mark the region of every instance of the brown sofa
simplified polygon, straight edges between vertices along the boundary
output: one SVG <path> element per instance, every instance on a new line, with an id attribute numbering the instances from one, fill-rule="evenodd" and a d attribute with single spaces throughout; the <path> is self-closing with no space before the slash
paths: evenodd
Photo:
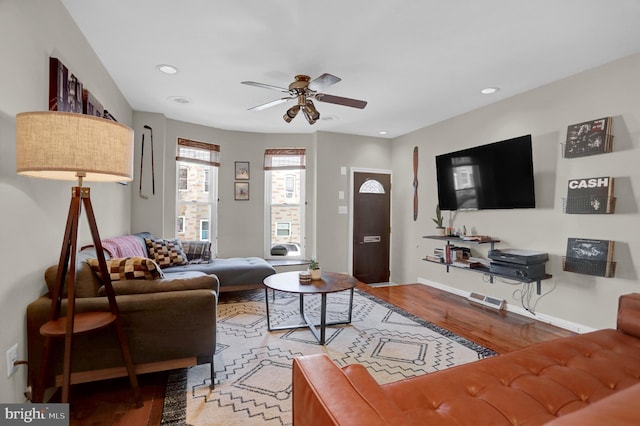
<path id="1" fill-rule="evenodd" d="M 153 280 L 122 280 L 113 282 L 116 297 L 132 358 L 138 374 L 186 367 L 210 362 L 212 385 L 214 373 L 213 359 L 216 343 L 216 324 L 219 283 L 216 276 L 194 271 L 167 273 L 164 278 Z M 72 358 L 72 384 L 115 377 L 127 376 L 114 326 L 84 335 L 74 336 Z M 49 292 L 27 306 L 28 370 L 29 382 L 34 388 L 34 395 L 38 395 L 38 383 L 44 339 L 39 332 L 41 325 L 48 321 L 51 304 L 50 294 L 56 279 L 57 265 L 46 270 L 45 277 Z M 101 290 L 102 283 L 87 263 L 79 259 L 76 280 L 76 312 L 95 311 L 109 311 L 108 300 Z M 55 374 L 57 387 L 61 384 L 60 374 L 64 339 L 54 339 L 52 367 L 45 387 L 53 386 Z M 62 304 L 63 316 L 66 311 L 66 298 Z M 80 256 L 91 257 L 91 253 L 83 251 Z"/>
<path id="2" fill-rule="evenodd" d="M 428 374 L 382 385 L 378 384 L 361 364 L 350 365 L 340 368 L 325 354 L 300 357 L 293 361 L 293 424 L 302 426 L 325 425 L 538 425 L 640 425 L 640 293 L 620 297 L 616 330 L 606 329 L 538 344 L 506 354 Z"/>

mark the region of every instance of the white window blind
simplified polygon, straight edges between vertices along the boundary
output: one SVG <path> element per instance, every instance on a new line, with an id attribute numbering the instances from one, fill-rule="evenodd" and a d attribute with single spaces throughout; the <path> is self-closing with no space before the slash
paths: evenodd
<path id="1" fill-rule="evenodd" d="M 219 145 L 196 141 L 182 138 L 178 138 L 178 143 L 176 160 L 181 161 L 211 166 L 215 167 L 219 167 L 220 163 L 220 147 Z"/>
<path id="2" fill-rule="evenodd" d="M 266 149 L 264 156 L 264 170 L 301 170 L 306 168 L 305 160 L 305 149 L 291 148 L 286 148 L 282 149 Z"/>

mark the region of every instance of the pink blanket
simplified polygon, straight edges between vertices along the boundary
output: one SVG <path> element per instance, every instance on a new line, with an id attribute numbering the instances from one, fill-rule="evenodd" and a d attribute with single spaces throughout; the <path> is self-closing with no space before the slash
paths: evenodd
<path id="1" fill-rule="evenodd" d="M 131 235 L 126 235 L 117 237 L 105 239 L 101 241 L 103 247 L 109 254 L 111 258 L 142 257 L 147 257 L 146 251 L 138 237 Z"/>

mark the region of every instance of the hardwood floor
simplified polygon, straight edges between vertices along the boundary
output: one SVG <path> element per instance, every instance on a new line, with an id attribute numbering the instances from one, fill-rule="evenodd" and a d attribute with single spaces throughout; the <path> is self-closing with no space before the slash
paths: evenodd
<path id="1" fill-rule="evenodd" d="M 419 284 L 415 284 L 381 287 L 371 287 L 361 283 L 357 288 L 399 307 L 423 319 L 431 322 L 499 353 L 506 353 L 532 344 L 573 334 L 572 332 L 504 311 L 498 311 L 474 304 L 461 297 L 430 287 Z M 70 426 L 101 425 L 128 426 L 159 425 L 161 420 L 163 400 L 167 376 L 166 372 L 138 376 L 145 406 L 136 410 L 127 378 L 72 386 L 71 391 L 71 413 Z M 226 298 L 223 292 L 221 300 Z"/>
<path id="2" fill-rule="evenodd" d="M 409 284 L 405 285 L 380 287 L 359 286 L 358 288 L 405 310 L 410 313 L 502 354 L 536 343 L 575 334 L 569 331 L 525 317 L 504 311 L 499 311 L 473 303 L 462 297 L 427 286 L 419 284 Z"/>
<path id="3" fill-rule="evenodd" d="M 163 402 L 167 379 L 167 372 L 138 375 L 139 383 L 144 406 L 136 409 L 135 402 L 128 378 L 111 379 L 98 382 L 79 384 L 71 386 L 70 399 L 70 426 L 105 425 L 129 426 L 160 425 L 163 408 Z"/>

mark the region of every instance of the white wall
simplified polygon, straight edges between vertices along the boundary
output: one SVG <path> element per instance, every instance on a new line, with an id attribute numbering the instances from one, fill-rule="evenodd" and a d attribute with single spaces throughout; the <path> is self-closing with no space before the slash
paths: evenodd
<path id="1" fill-rule="evenodd" d="M 638 209 L 640 144 L 640 54 L 580 74 L 397 138 L 393 143 L 394 191 L 393 195 L 394 241 L 393 281 L 404 283 L 426 281 L 506 299 L 509 303 L 520 304 L 511 294 L 520 287 L 501 283 L 487 284 L 479 273 L 456 270 L 446 274 L 444 267 L 421 260 L 440 243 L 420 237 L 435 234 L 433 221 L 437 197 L 434 157 L 439 154 L 532 133 L 537 208 L 533 209 L 459 212 L 455 218 L 454 227 L 466 229 L 503 240 L 496 248 L 517 248 L 543 251 L 551 254 L 546 270 L 554 277 L 542 282 L 542 293 L 555 289 L 538 302 L 537 312 L 595 328 L 615 326 L 617 299 L 620 294 L 639 291 L 638 268 L 640 261 L 640 213 Z M 615 240 L 616 278 L 601 278 L 562 271 L 561 258 L 565 253 L 568 236 Z M 566 196 L 567 180 L 595 176 L 615 176 L 616 213 L 612 215 L 570 215 L 562 213 L 562 198 Z M 614 152 L 590 157 L 563 159 L 561 145 L 565 139 L 568 125 L 604 116 L 613 116 Z M 411 174 L 411 156 L 414 145 L 420 149 L 419 182 L 420 214 L 417 222 L 408 219 L 412 201 Z M 476 253 L 485 254 L 488 247 L 473 246 Z"/>
<path id="2" fill-rule="evenodd" d="M 0 246 L 0 258 L 2 262 L 2 279 L 0 283 L 0 323 L 4 324 L 0 337 L 0 402 L 23 402 L 26 388 L 26 368 L 22 365 L 10 379 L 6 376 L 5 351 L 16 342 L 19 346 L 19 359 L 26 359 L 26 308 L 29 303 L 45 292 L 43 273 L 46 267 L 56 263 L 59 256 L 73 182 L 47 181 L 18 176 L 15 172 L 15 116 L 18 112 L 48 110 L 49 56 L 59 58 L 119 121 L 130 125 L 132 112 L 126 101 L 59 1 L 39 0 L 2 0 L 0 4 L 0 56 L 3 61 L 0 82 L 0 166 L 0 233 L 3 242 Z M 129 186 L 93 183 L 92 200 L 101 236 L 117 235 L 129 230 L 130 207 L 129 202 Z M 90 241 L 88 230 L 83 227 L 80 231 L 80 241 Z"/>

